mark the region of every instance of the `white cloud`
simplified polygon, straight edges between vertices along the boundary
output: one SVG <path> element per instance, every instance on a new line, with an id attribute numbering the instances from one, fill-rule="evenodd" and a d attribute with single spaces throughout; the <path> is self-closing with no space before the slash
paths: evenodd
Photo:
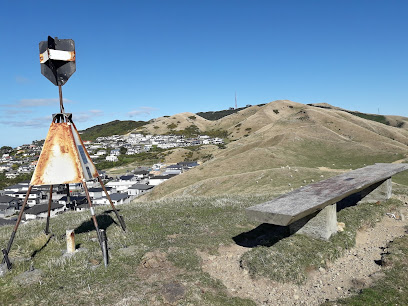
<path id="1" fill-rule="evenodd" d="M 40 117 L 24 120 L 20 120 L 0 119 L 0 124 L 11 127 L 26 128 L 35 128 L 46 127 L 50 125 L 52 121 L 52 116 L 43 116 L 45 117 Z"/>
<path id="2" fill-rule="evenodd" d="M 104 114 L 102 110 L 88 110 L 90 111 L 82 112 L 77 112 L 73 113 L 73 122 L 86 122 L 92 120 L 92 118 L 97 117 L 105 115 Z"/>
<path id="3" fill-rule="evenodd" d="M 30 113 L 34 112 L 32 110 L 38 107 L 42 106 L 59 105 L 59 99 L 53 98 L 51 99 L 22 99 L 14 103 L 8 104 L 4 104 L 0 105 L 1 107 L 5 108 L 5 112 L 9 115 L 14 115 L 26 113 Z M 72 103 L 72 101 L 68 99 L 64 99 L 64 103 Z"/>
<path id="4" fill-rule="evenodd" d="M 144 116 L 150 115 L 153 112 L 158 110 L 157 108 L 149 107 L 140 107 L 137 109 L 129 112 L 126 114 L 130 117 L 135 117 L 143 115 Z"/>

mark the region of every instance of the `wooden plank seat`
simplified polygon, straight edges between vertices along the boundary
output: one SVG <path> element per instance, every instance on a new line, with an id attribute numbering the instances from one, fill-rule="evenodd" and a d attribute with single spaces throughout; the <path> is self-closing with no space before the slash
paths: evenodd
<path id="1" fill-rule="evenodd" d="M 264 203 L 247 208 L 246 213 L 252 219 L 260 222 L 284 226 L 291 226 L 294 232 L 305 226 L 304 233 L 317 238 L 327 239 L 337 230 L 336 203 L 354 194 L 359 193 L 362 198 L 376 189 L 383 189 L 383 196 L 376 200 L 384 200 L 391 197 L 391 177 L 396 174 L 403 171 L 408 170 L 408 164 L 389 164 L 379 163 L 338 175 L 322 181 L 305 186 L 271 200 Z M 307 227 L 307 223 L 309 223 L 310 230 Z M 320 214 L 320 218 L 315 218 Z"/>

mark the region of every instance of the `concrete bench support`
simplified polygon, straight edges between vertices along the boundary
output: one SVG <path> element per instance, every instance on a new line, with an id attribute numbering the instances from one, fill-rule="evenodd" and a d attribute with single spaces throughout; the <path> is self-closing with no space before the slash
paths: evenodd
<path id="1" fill-rule="evenodd" d="M 373 202 L 384 201 L 390 199 L 392 195 L 392 180 L 393 179 L 389 178 L 384 181 L 380 182 L 382 183 L 372 191 L 366 196 L 362 199 L 362 202 Z"/>
<path id="2" fill-rule="evenodd" d="M 314 238 L 328 240 L 332 234 L 337 233 L 337 222 L 336 203 L 327 206 L 317 213 L 313 214 L 294 222 L 289 225 L 289 230 L 291 234 L 297 233 L 306 235 Z"/>

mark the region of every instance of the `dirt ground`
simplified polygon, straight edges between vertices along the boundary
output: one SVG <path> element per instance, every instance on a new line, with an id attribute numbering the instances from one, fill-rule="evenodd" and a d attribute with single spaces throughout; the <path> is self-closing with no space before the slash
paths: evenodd
<path id="1" fill-rule="evenodd" d="M 239 264 L 240 256 L 249 249 L 236 245 L 219 248 L 220 255 L 216 256 L 200 253 L 203 260 L 203 269 L 213 277 L 222 281 L 231 295 L 254 300 L 258 305 L 317 305 L 328 300 L 334 300 L 355 294 L 364 287 L 369 287 L 372 282 L 383 275 L 382 268 L 380 264 L 382 253 L 385 253 L 387 244 L 394 239 L 404 235 L 407 222 L 404 216 L 408 216 L 408 210 L 406 205 L 401 209 L 402 219 L 396 214 L 387 214 L 372 228 L 363 229 L 358 232 L 356 240 L 356 246 L 346 252 L 345 256 L 330 264 L 326 269 L 322 268 L 311 272 L 307 281 L 304 285 L 286 284 L 279 283 L 263 278 L 252 279 L 246 270 L 241 269 Z"/>

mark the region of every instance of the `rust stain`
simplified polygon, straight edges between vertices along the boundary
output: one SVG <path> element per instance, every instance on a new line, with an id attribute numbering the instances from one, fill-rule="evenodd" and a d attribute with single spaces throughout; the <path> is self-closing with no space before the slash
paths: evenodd
<path id="1" fill-rule="evenodd" d="M 66 123 L 52 123 L 45 141 L 30 184 L 35 185 L 62 184 L 74 183 L 81 182 L 84 177 L 70 126 Z"/>
<path id="2" fill-rule="evenodd" d="M 75 61 L 76 57 L 75 51 L 71 51 L 71 56 L 69 60 L 70 61 Z"/>

